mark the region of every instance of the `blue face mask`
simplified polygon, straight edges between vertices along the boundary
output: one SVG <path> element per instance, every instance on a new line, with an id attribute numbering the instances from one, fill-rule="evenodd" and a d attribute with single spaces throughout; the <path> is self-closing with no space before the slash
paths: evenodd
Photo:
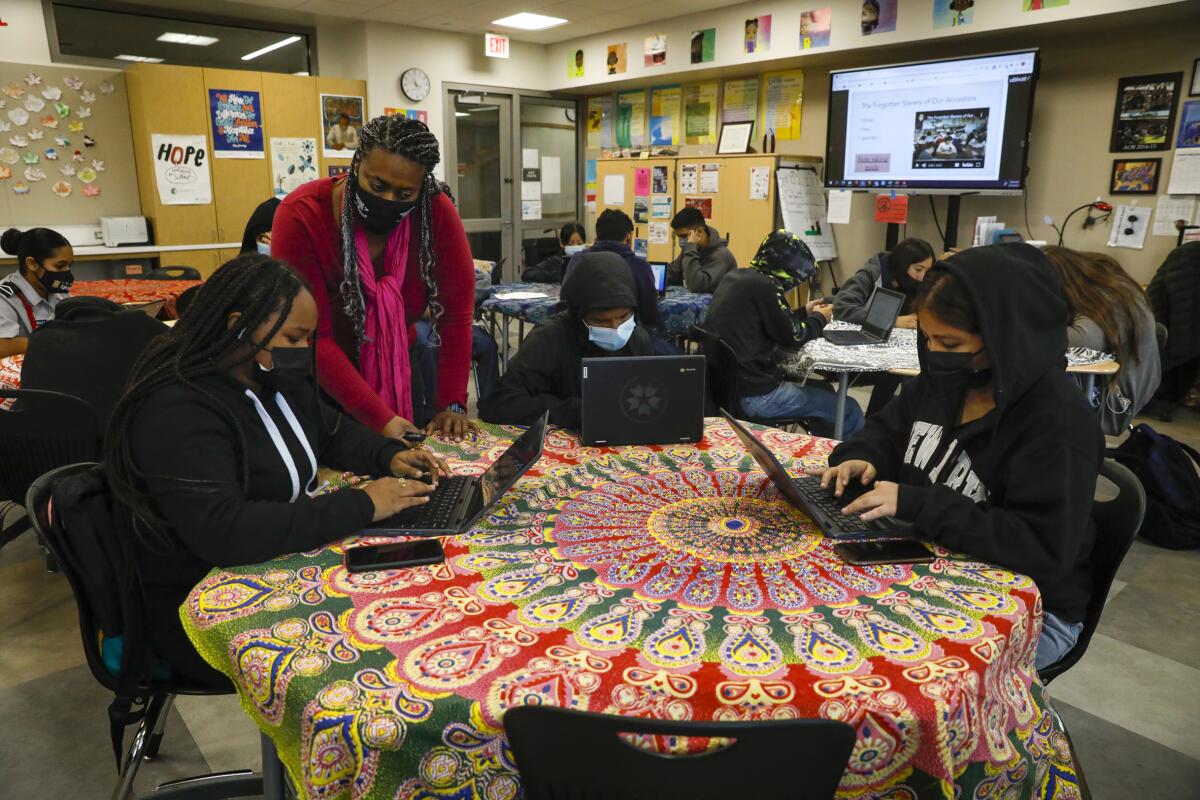
<path id="1" fill-rule="evenodd" d="M 564 251 L 566 255 L 571 256 L 581 252 L 588 248 L 584 243 L 579 245 L 568 245 L 564 246 Z"/>
<path id="2" fill-rule="evenodd" d="M 589 333 L 589 340 L 602 349 L 610 352 L 619 350 L 626 346 L 636 326 L 636 319 L 632 316 L 616 329 L 603 327 L 587 326 Z"/>
<path id="3" fill-rule="evenodd" d="M 270 244 L 265 242 L 260 241 L 256 241 L 257 252 L 265 256 L 270 257 L 271 253 Z"/>

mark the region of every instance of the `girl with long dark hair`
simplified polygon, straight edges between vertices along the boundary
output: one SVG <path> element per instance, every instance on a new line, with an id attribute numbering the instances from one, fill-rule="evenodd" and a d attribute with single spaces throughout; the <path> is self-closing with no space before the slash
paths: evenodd
<path id="1" fill-rule="evenodd" d="M 410 347 L 415 323 L 428 308 L 433 330 L 431 340 L 438 349 L 437 411 L 426 429 L 460 436 L 471 429 L 466 412 L 474 291 L 474 266 L 463 226 L 446 186 L 432 175 L 440 159 L 438 141 L 422 122 L 397 116 L 380 116 L 363 125 L 348 177 L 313 180 L 292 192 L 282 202 L 274 217 L 270 253 L 293 267 L 313 288 L 318 310 L 317 353 L 321 386 L 351 415 L 370 428 L 394 438 L 414 429 L 413 391 Z"/>

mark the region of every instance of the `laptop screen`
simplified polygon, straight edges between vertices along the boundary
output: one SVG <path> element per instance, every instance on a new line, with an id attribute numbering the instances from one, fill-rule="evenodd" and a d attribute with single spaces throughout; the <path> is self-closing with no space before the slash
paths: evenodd
<path id="1" fill-rule="evenodd" d="M 803 509 L 804 504 L 798 491 L 793 484 L 793 480 L 776 458 L 752 433 L 745 428 L 727 412 L 722 408 L 721 413 L 733 429 L 748 451 L 784 497 L 796 507 Z"/>
<path id="2" fill-rule="evenodd" d="M 485 508 L 510 489 L 516 482 L 541 456 L 548 415 L 544 413 L 541 418 L 527 429 L 480 477 L 483 504 Z"/>
<path id="3" fill-rule="evenodd" d="M 655 287 L 659 293 L 665 292 L 666 284 L 665 284 L 667 268 L 667 264 L 663 263 L 651 263 L 650 266 L 653 272 Z"/>
<path id="4" fill-rule="evenodd" d="M 894 324 L 905 298 L 904 294 L 886 289 L 881 287 L 877 287 L 868 306 L 866 319 L 863 324 L 863 330 L 881 339 L 886 338 Z"/>

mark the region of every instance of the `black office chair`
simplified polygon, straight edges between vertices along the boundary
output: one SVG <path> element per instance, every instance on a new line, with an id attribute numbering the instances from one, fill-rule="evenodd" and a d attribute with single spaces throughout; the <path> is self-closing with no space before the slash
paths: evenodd
<path id="1" fill-rule="evenodd" d="M 26 389 L 16 390 L 0 389 L 0 399 L 15 399 L 14 407 L 9 412 L 0 412 L 0 497 L 21 502 L 36 478 L 52 469 L 69 464 L 100 459 L 102 433 L 97 415 L 85 401 L 73 395 L 51 391 Z M 50 572 L 57 568 L 52 555 L 47 551 L 46 566 Z M 0 540 L 0 547 L 8 542 Z"/>
<path id="2" fill-rule="evenodd" d="M 1076 664 L 1085 653 L 1103 612 L 1110 589 L 1118 570 L 1140 529 L 1146 509 L 1146 498 L 1143 486 L 1131 470 L 1111 459 L 1104 459 L 1100 474 L 1114 485 L 1118 493 L 1115 497 L 1097 497 L 1093 506 L 1092 516 L 1096 529 L 1096 539 L 1091 556 L 1092 570 L 1092 593 L 1085 613 L 1084 626 L 1075 645 L 1058 661 L 1038 672 L 1042 683 L 1046 684 Z"/>
<path id="3" fill-rule="evenodd" d="M 757 418 L 747 413 L 742 406 L 738 375 L 738 359 L 732 347 L 718 335 L 699 326 L 691 326 L 689 337 L 699 342 L 706 361 L 706 371 L 710 395 L 718 409 L 728 409 L 735 417 L 757 424 L 785 429 L 796 426 L 815 435 L 832 436 L 833 428 L 822 421 L 799 417 L 772 419 Z"/>
<path id="4" fill-rule="evenodd" d="M 507 710 L 502 721 L 521 777 L 526 800 L 619 800 L 623 798 L 686 798 L 690 800 L 715 800 L 729 798 L 771 798 L 781 800 L 827 800 L 832 799 L 847 765 L 856 737 L 855 728 L 845 723 L 820 719 L 751 722 L 685 722 L 606 715 L 531 704 Z M 707 752 L 675 756 L 645 751 L 626 741 L 620 734 L 649 736 L 719 737 L 734 740 L 727 745 Z"/>
<path id="5" fill-rule="evenodd" d="M 25 500 L 34 527 L 56 557 L 77 604 L 82 643 L 87 663 L 96 681 L 115 694 L 122 689 L 121 680 L 106 667 L 101 649 L 102 627 L 97 620 L 121 614 L 121 603 L 130 601 L 131 593 L 120 589 L 116 572 L 99 565 L 108 563 L 116 546 L 107 551 L 99 542 L 100 526 L 84 535 L 79 531 L 69 532 L 50 508 L 53 490 L 60 481 L 97 469 L 96 463 L 78 463 L 57 468 L 33 481 Z M 138 711 L 127 722 L 140 724 L 118 767 L 119 779 L 111 800 L 133 799 L 133 785 L 141 761 L 156 758 L 169 711 L 176 695 L 213 695 L 229 693 L 175 679 L 145 681 L 136 688 Z M 166 782 L 151 792 L 137 795 L 137 800 L 209 800 L 228 797 L 263 796 L 272 800 L 284 800 L 282 768 L 270 738 L 261 737 L 264 774 L 243 770 L 218 773 Z M 119 749 L 122 726 L 114 727 L 114 750 Z"/>
<path id="6" fill-rule="evenodd" d="M 156 280 L 200 280 L 202 277 L 198 269 L 190 266 L 173 265 L 175 266 L 164 266 L 150 270 L 144 277 L 144 279 Z"/>

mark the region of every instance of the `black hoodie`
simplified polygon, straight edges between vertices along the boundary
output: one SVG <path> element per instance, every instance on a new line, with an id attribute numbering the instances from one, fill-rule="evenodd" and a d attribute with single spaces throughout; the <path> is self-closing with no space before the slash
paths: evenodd
<path id="1" fill-rule="evenodd" d="M 940 264 L 960 280 L 976 308 L 993 375 L 996 408 L 981 419 L 957 425 L 963 397 L 938 390 L 924 374 L 915 378 L 883 411 L 867 420 L 865 428 L 830 454 L 831 465 L 859 458 L 876 466 L 878 479 L 899 482 L 897 518 L 911 522 L 921 536 L 955 551 L 1029 575 L 1042 593 L 1044 608 L 1068 623 L 1082 621 L 1091 591 L 1089 562 L 1095 534 L 1090 515 L 1104 444 L 1097 417 L 1065 373 L 1066 310 L 1057 276 L 1040 251 L 1028 245 L 998 245 L 967 250 Z M 923 367 L 927 356 L 922 337 L 917 350 Z"/>
<path id="2" fill-rule="evenodd" d="M 480 417 L 490 423 L 524 425 L 532 424 L 544 411 L 550 411 L 549 422 L 561 427 L 577 429 L 581 426 L 582 392 L 582 358 L 654 355 L 650 334 L 639 323 L 625 347 L 616 351 L 603 350 L 590 341 L 583 318 L 590 310 L 637 307 L 637 287 L 629 268 L 620 256 L 611 252 L 589 251 L 576 256 L 559 296 L 566 308 L 537 327 L 525 340 L 506 371 L 488 395 L 479 402 Z"/>

